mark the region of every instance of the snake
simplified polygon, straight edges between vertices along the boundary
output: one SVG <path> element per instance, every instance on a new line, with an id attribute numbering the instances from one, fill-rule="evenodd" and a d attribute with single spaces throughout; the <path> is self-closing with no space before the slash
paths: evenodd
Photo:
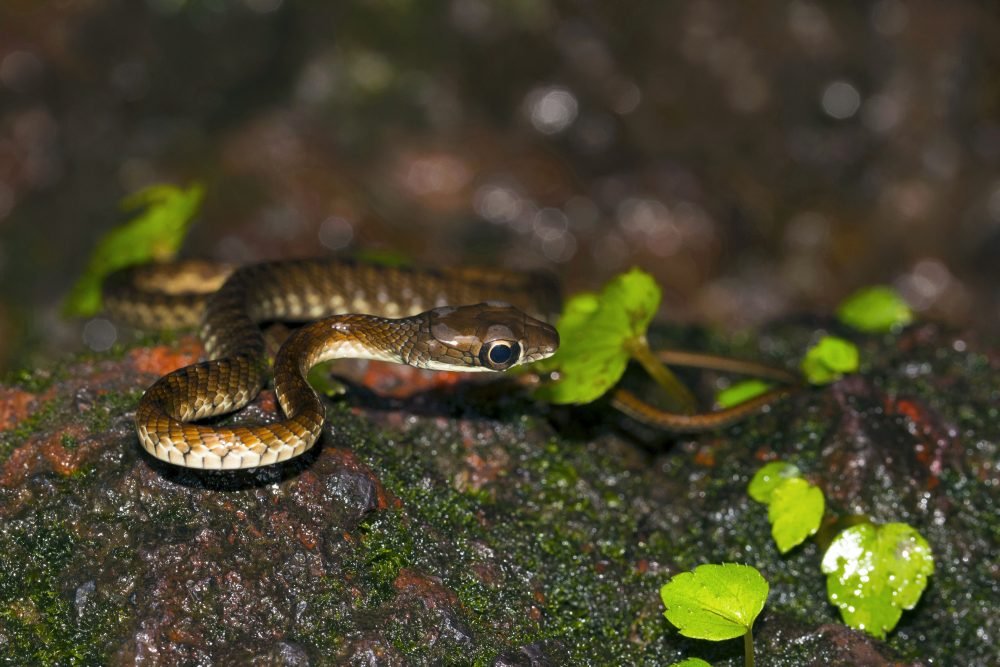
<path id="1" fill-rule="evenodd" d="M 471 372 L 503 371 L 553 355 L 560 340 L 555 327 L 510 304 L 517 301 L 538 315 L 547 291 L 532 274 L 521 275 L 474 269 L 432 271 L 323 259 L 274 261 L 235 268 L 192 262 L 132 267 L 114 274 L 104 285 L 104 305 L 118 319 L 147 329 L 198 325 L 208 360 L 178 369 L 160 378 L 145 391 L 136 408 L 135 425 L 140 444 L 152 457 L 180 466 L 204 469 L 247 469 L 283 462 L 308 451 L 318 441 L 326 415 L 322 400 L 305 378 L 315 364 L 342 358 L 375 359 L 429 369 Z M 274 392 L 285 418 L 273 423 L 253 426 L 215 426 L 192 422 L 235 411 L 249 403 L 264 388 L 268 370 L 267 345 L 259 323 L 276 320 L 309 322 L 293 331 L 276 354 L 273 369 Z"/>
<path id="2" fill-rule="evenodd" d="M 420 368 L 466 372 L 503 371 L 552 356 L 559 346 L 559 332 L 547 322 L 559 308 L 558 288 L 544 275 L 475 268 L 435 270 L 385 266 L 338 259 L 302 259 L 267 262 L 237 267 L 195 260 L 133 266 L 114 273 L 105 281 L 103 299 L 106 309 L 117 319 L 144 329 L 198 328 L 209 360 L 183 367 L 160 378 L 144 392 L 135 412 L 135 427 L 141 445 L 152 457 L 180 466 L 205 469 L 244 469 L 271 465 L 299 456 L 317 443 L 326 416 L 322 400 L 305 378 L 314 365 L 341 358 L 371 359 L 406 364 Z M 689 433 L 721 429 L 764 409 L 795 390 L 799 378 L 785 371 L 761 364 L 705 354 L 666 350 L 657 353 L 664 363 L 755 375 L 780 382 L 779 386 L 736 406 L 702 414 L 675 414 L 650 405 L 625 388 L 614 389 L 609 404 L 631 418 L 669 432 Z M 237 410 L 251 402 L 266 384 L 268 369 L 267 345 L 259 324 L 277 320 L 308 323 L 293 331 L 275 355 L 272 386 L 285 419 L 259 426 L 218 426 L 193 423 Z"/>

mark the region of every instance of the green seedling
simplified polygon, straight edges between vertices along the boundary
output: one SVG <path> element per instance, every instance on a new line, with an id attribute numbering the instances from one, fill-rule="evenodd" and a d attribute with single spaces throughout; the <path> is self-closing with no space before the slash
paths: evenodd
<path id="1" fill-rule="evenodd" d="M 859 363 L 859 355 L 856 346 L 845 340 L 830 336 L 824 336 L 818 343 L 808 350 L 801 364 L 801 370 L 808 381 L 815 385 L 822 385 L 831 383 L 839 379 L 845 374 L 855 372 Z"/>
<path id="2" fill-rule="evenodd" d="M 897 625 L 903 610 L 913 609 L 919 599 L 934 568 L 933 555 L 927 542 L 915 529 L 904 523 L 877 525 L 867 521 L 840 531 L 826 550 L 820 569 L 827 575 L 827 591 L 830 602 L 838 607 L 846 624 L 881 639 Z M 802 478 L 798 468 L 786 462 L 776 461 L 763 466 L 749 483 L 748 492 L 754 500 L 768 505 L 768 518 L 772 525 L 772 535 L 781 552 L 785 553 L 816 533 L 823 520 L 824 500 L 821 490 Z"/>
<path id="3" fill-rule="evenodd" d="M 664 615 L 686 637 L 716 641 L 721 641 L 743 636 L 744 642 L 745 666 L 750 667 L 754 665 L 752 626 L 765 604 L 769 590 L 768 584 L 759 571 L 750 566 L 731 563 L 700 565 L 692 571 L 676 575 L 661 588 L 661 598 L 666 608 Z"/>
<path id="4" fill-rule="evenodd" d="M 825 507 L 824 498 L 820 489 L 803 479 L 799 470 L 793 465 L 781 461 L 770 463 L 759 470 L 751 481 L 748 491 L 753 499 L 768 505 L 768 516 L 772 529 L 772 536 L 782 554 L 786 553 L 817 532 L 821 524 Z"/>
<path id="5" fill-rule="evenodd" d="M 718 392 L 715 401 L 719 408 L 724 409 L 736 406 L 766 392 L 772 388 L 772 384 L 759 379 L 748 379 L 737 382 L 723 390 Z"/>
<path id="6" fill-rule="evenodd" d="M 928 543 L 916 530 L 904 523 L 892 523 L 883 525 L 861 524 L 845 529 L 833 540 L 822 561 L 822 571 L 827 574 L 827 588 L 829 601 L 839 608 L 845 623 L 881 639 L 897 625 L 903 611 L 915 607 L 927 584 L 927 579 L 934 571 L 933 555 Z"/>
<path id="7" fill-rule="evenodd" d="M 711 664 L 699 658 L 688 658 L 679 662 L 673 663 L 668 667 L 712 667 Z"/>
<path id="8" fill-rule="evenodd" d="M 164 184 L 147 187 L 122 201 L 122 208 L 127 211 L 136 211 L 135 217 L 123 225 L 112 230 L 103 237 L 93 252 L 86 270 L 73 287 L 63 306 L 63 314 L 68 317 L 87 317 L 98 313 L 101 308 L 101 284 L 107 275 L 124 267 L 151 261 L 166 261 L 174 258 L 200 206 L 204 192 L 202 186 L 196 184 L 186 189 Z"/>
<path id="9" fill-rule="evenodd" d="M 773 461 L 760 468 L 752 479 L 748 487 L 748 494 L 757 502 L 768 504 L 775 488 L 789 479 L 801 477 L 801 472 L 797 466 L 783 461 Z"/>
<path id="10" fill-rule="evenodd" d="M 600 293 L 582 293 L 571 298 L 567 303 L 558 326 L 562 345 L 556 355 L 534 367 L 542 371 L 559 371 L 556 381 L 538 389 L 539 397 L 550 402 L 562 404 L 581 404 L 596 400 L 616 384 L 623 374 L 630 359 L 637 361 L 666 391 L 671 400 L 685 412 L 693 412 L 696 402 L 690 391 L 655 357 L 646 340 L 646 331 L 659 306 L 662 293 L 652 277 L 638 269 L 634 269 L 609 281 Z"/>
<path id="11" fill-rule="evenodd" d="M 820 489 L 800 477 L 787 480 L 775 488 L 768 506 L 768 518 L 772 528 L 772 536 L 782 554 L 786 553 L 817 532 L 821 523 L 825 508 L 824 497 Z"/>
<path id="12" fill-rule="evenodd" d="M 909 306 L 895 290 L 890 287 L 882 285 L 865 288 L 854 293 L 838 307 L 837 316 L 842 323 L 855 329 L 868 333 L 881 333 L 900 329 L 913 321 L 913 314 Z"/>

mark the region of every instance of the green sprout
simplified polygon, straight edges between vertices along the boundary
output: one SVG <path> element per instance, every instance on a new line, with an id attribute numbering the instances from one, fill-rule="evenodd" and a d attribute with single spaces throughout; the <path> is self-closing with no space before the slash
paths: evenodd
<path id="1" fill-rule="evenodd" d="M 829 384 L 841 378 L 844 374 L 856 371 L 859 363 L 859 355 L 856 346 L 845 340 L 831 336 L 824 336 L 818 343 L 808 350 L 801 364 L 801 370 L 810 383 L 816 385 Z"/>
<path id="2" fill-rule="evenodd" d="M 913 321 L 913 314 L 909 306 L 895 290 L 890 287 L 882 285 L 865 288 L 854 293 L 838 307 L 837 316 L 842 323 L 855 329 L 868 333 L 879 333 L 900 329 Z"/>
<path id="3" fill-rule="evenodd" d="M 753 623 L 762 610 L 768 596 L 769 586 L 759 571 L 750 566 L 732 563 L 700 565 L 692 571 L 675 575 L 661 589 L 661 598 L 666 608 L 664 615 L 686 637 L 716 641 L 721 641 L 743 636 L 746 667 L 754 667 L 752 632 Z"/>
<path id="4" fill-rule="evenodd" d="M 561 346 L 556 355 L 536 366 L 540 371 L 558 370 L 558 380 L 537 390 L 540 398 L 558 404 L 587 403 L 597 399 L 617 383 L 623 374 L 630 359 L 637 361 L 665 390 L 674 403 L 687 413 L 694 412 L 696 402 L 692 394 L 655 355 L 648 346 L 646 331 L 659 306 L 662 293 L 652 277 L 638 269 L 634 269 L 609 281 L 600 294 L 585 293 L 574 296 L 567 303 L 559 323 Z"/>
<path id="5" fill-rule="evenodd" d="M 879 526 L 867 521 L 839 531 L 826 550 L 820 567 L 827 576 L 827 591 L 830 602 L 839 608 L 846 624 L 881 639 L 897 625 L 903 611 L 915 606 L 927 584 L 927 579 L 934 571 L 933 557 L 928 542 L 914 529 L 905 523 L 892 523 Z M 823 519 L 824 499 L 821 491 L 802 478 L 797 466 L 777 460 L 762 467 L 750 482 L 747 490 L 753 499 L 769 505 L 768 518 L 772 525 L 772 536 L 783 554 L 816 533 Z"/>
<path id="6" fill-rule="evenodd" d="M 881 639 L 897 625 L 903 610 L 913 609 L 927 585 L 927 579 L 934 571 L 934 560 L 929 544 L 916 530 L 904 523 L 894 523 L 875 525 L 868 523 L 847 528 L 834 539 L 823 558 L 822 571 L 827 574 L 827 591 L 830 602 L 838 607 L 845 623 Z"/>
<path id="7" fill-rule="evenodd" d="M 720 408 L 724 409 L 736 406 L 768 391 L 774 386 L 770 383 L 759 379 L 754 378 L 740 381 L 735 383 L 723 390 L 717 393 L 715 402 Z"/>
<path id="8" fill-rule="evenodd" d="M 775 488 L 789 479 L 801 477 L 801 472 L 797 466 L 783 461 L 773 461 L 760 468 L 752 479 L 748 487 L 748 493 L 755 501 L 766 504 L 770 503 L 771 497 Z"/>
<path id="9" fill-rule="evenodd" d="M 699 658 L 687 658 L 679 662 L 673 663 L 668 667 L 711 667 L 711 664 Z"/>
<path id="10" fill-rule="evenodd" d="M 786 553 L 818 531 L 824 514 L 825 504 L 821 490 L 802 478 L 798 468 L 790 464 L 778 461 L 770 463 L 759 470 L 751 481 L 748 491 L 753 499 L 768 505 L 768 518 L 772 528 L 772 536 L 782 554 Z"/>
<path id="11" fill-rule="evenodd" d="M 818 531 L 825 509 L 824 497 L 821 490 L 801 477 L 787 480 L 775 488 L 768 506 L 768 519 L 772 526 L 772 535 L 781 553 L 786 553 L 793 548 Z"/>
<path id="12" fill-rule="evenodd" d="M 96 314 L 101 308 L 101 284 L 107 275 L 126 266 L 153 261 L 167 261 L 175 256 L 200 206 L 204 192 L 202 186 L 195 184 L 185 190 L 172 185 L 161 184 L 148 187 L 126 198 L 122 203 L 123 210 L 137 211 L 137 215 L 125 224 L 107 233 L 92 253 L 88 267 L 73 287 L 63 306 L 63 314 L 68 317 L 84 317 Z"/>

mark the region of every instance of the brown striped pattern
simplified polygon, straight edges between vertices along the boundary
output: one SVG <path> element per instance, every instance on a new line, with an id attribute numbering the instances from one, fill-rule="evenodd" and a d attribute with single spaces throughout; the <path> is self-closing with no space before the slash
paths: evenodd
<path id="1" fill-rule="evenodd" d="M 113 277 L 106 286 L 105 303 L 113 315 L 144 327 L 184 326 L 200 319 L 200 333 L 211 360 L 183 368 L 161 378 L 146 391 L 137 408 L 135 422 L 141 445 L 156 458 L 186 467 L 226 469 L 257 467 L 287 460 L 308 450 L 318 438 L 325 417 L 323 404 L 304 378 L 310 367 L 324 361 L 347 357 L 385 360 L 427 368 L 469 371 L 500 370 L 550 356 L 559 344 L 555 328 L 501 301 L 512 302 L 541 317 L 557 308 L 555 292 L 537 277 L 476 270 L 421 271 L 330 260 L 299 260 L 252 265 L 214 275 L 205 264 L 154 265 L 133 269 Z M 214 427 L 190 422 L 237 410 L 253 399 L 267 381 L 266 345 L 258 323 L 269 320 L 303 321 L 326 318 L 297 329 L 280 349 L 274 364 L 274 388 L 286 419 L 262 426 Z M 518 350 L 516 357 L 498 366 L 483 352 L 498 344 Z M 206 284 L 207 297 L 191 294 L 186 287 Z M 211 291 L 223 277 L 225 281 L 217 291 Z"/>

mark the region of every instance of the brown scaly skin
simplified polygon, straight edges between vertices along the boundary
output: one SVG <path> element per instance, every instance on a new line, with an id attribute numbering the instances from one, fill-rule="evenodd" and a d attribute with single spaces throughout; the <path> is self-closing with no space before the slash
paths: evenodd
<path id="1" fill-rule="evenodd" d="M 503 370 L 551 356 L 559 345 L 555 328 L 501 301 L 475 303 L 485 298 L 507 299 L 530 305 L 539 302 L 533 279 L 515 276 L 498 283 L 496 274 L 479 271 L 428 272 L 325 260 L 298 260 L 246 266 L 233 272 L 203 306 L 171 291 L 152 295 L 140 287 L 158 270 L 183 276 L 183 266 L 149 267 L 134 270 L 145 274 L 112 279 L 106 301 L 114 314 L 143 326 L 162 326 L 158 316 L 181 316 L 180 322 L 190 322 L 195 316 L 190 312 L 202 306 L 201 333 L 211 360 L 183 368 L 159 379 L 142 397 L 134 419 L 141 444 L 152 456 L 179 465 L 198 468 L 233 469 L 268 465 L 300 455 L 317 441 L 324 418 L 323 404 L 304 378 L 310 367 L 324 361 L 345 357 L 378 359 L 428 368 L 467 371 Z M 274 389 L 287 419 L 273 424 L 251 427 L 209 427 L 188 422 L 237 410 L 257 395 L 267 379 L 266 344 L 257 323 L 266 320 L 310 320 L 348 309 L 372 314 L 335 315 L 299 328 L 282 347 L 275 360 Z M 452 308 L 446 304 L 477 304 Z"/>

